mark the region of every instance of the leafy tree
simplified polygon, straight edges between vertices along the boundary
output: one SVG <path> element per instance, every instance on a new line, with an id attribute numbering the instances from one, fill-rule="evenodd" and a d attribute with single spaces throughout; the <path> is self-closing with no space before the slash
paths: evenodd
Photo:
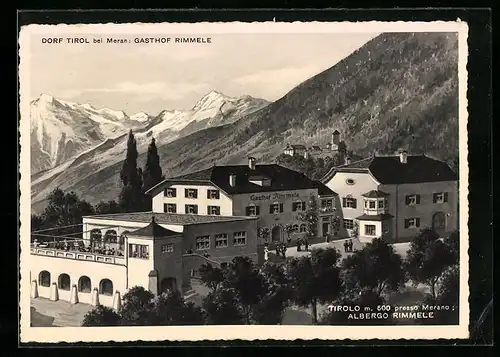
<path id="1" fill-rule="evenodd" d="M 316 199 L 314 195 L 311 195 L 307 204 L 306 211 L 299 215 L 299 219 L 304 222 L 305 222 L 306 226 L 306 238 L 311 239 L 315 239 L 318 235 L 318 204 Z"/>
<path id="2" fill-rule="evenodd" d="M 131 288 L 128 292 L 123 295 L 123 299 L 122 305 L 119 311 L 122 320 L 122 324 L 127 325 L 151 325 L 153 320 L 155 319 L 154 314 L 154 295 L 149 291 L 140 286 L 136 286 Z"/>
<path id="3" fill-rule="evenodd" d="M 247 324 L 280 322 L 289 297 L 286 289 L 283 285 L 283 272 L 269 267 L 264 270 L 259 270 L 248 257 L 236 257 L 223 269 L 204 266 L 200 269 L 201 280 L 212 290 L 203 301 L 203 307 L 206 312 L 208 324 Z"/>
<path id="4" fill-rule="evenodd" d="M 117 326 L 121 324 L 121 319 L 120 315 L 110 308 L 100 305 L 99 305 L 87 313 L 84 317 L 82 324 L 82 326 L 86 327 L 97 326 Z"/>
<path id="5" fill-rule="evenodd" d="M 316 249 L 312 251 L 310 256 L 305 256 L 293 259 L 288 262 L 286 267 L 287 275 L 290 280 L 290 285 L 293 292 L 292 300 L 300 306 L 306 307 L 311 306 L 313 313 L 313 322 L 318 323 L 317 305 L 319 301 L 321 303 L 334 301 L 338 296 L 341 291 L 341 284 L 340 271 L 338 264 L 341 254 L 335 249 L 329 248 L 327 249 Z"/>
<path id="6" fill-rule="evenodd" d="M 127 148 L 126 157 L 123 163 L 120 174 L 120 178 L 122 182 L 122 190 L 120 193 L 119 201 L 122 212 L 128 212 L 141 211 L 144 207 L 144 199 L 142 191 L 142 170 L 137 168 L 137 159 L 138 155 L 135 138 L 131 129 L 130 130 L 127 143 Z"/>
<path id="7" fill-rule="evenodd" d="M 458 230 L 457 230 L 453 232 L 445 239 L 445 244 L 447 245 L 450 250 L 451 255 L 452 253 L 452 258 L 455 263 L 456 265 L 457 263 L 458 265 L 460 256 L 459 257 L 460 249 L 459 251 L 460 241 L 460 234 Z"/>
<path id="8" fill-rule="evenodd" d="M 179 325 L 203 325 L 205 321 L 203 312 L 201 308 L 197 307 L 191 302 L 185 302 L 179 292 L 168 292 L 170 293 L 165 293 L 158 296 L 153 300 L 153 310 L 151 324 L 156 326 Z"/>
<path id="9" fill-rule="evenodd" d="M 150 188 L 161 182 L 164 178 L 160 164 L 160 160 L 154 138 L 152 138 L 151 142 L 148 148 L 147 155 L 146 163 L 144 169 L 142 173 L 143 177 L 143 187 L 142 189 L 144 193 Z"/>
<path id="10" fill-rule="evenodd" d="M 357 293 L 361 292 L 368 293 L 372 293 L 378 298 L 384 297 L 387 292 L 392 291 L 396 291 L 405 284 L 405 270 L 404 272 L 401 256 L 394 251 L 394 248 L 381 238 L 375 238 L 371 242 L 366 244 L 361 250 L 356 251 L 352 254 L 344 259 L 342 263 L 342 268 L 345 292 Z"/>
<path id="11" fill-rule="evenodd" d="M 207 317 L 207 324 L 222 325 L 240 325 L 245 323 L 243 315 L 240 309 L 238 298 L 236 292 L 230 289 L 220 289 L 215 291 L 211 291 L 203 300 L 203 309 L 205 310 Z"/>
<path id="12" fill-rule="evenodd" d="M 48 196 L 48 205 L 41 215 L 32 216 L 32 230 L 47 229 L 53 230 L 44 233 L 48 235 L 66 235 L 71 234 L 76 237 L 75 233 L 82 233 L 82 216 L 91 215 L 95 212 L 93 208 L 87 201 L 81 199 L 73 192 L 66 193 L 59 188 L 55 188 Z M 47 240 L 48 237 L 38 236 L 34 237 L 40 240 Z M 62 227 L 58 229 L 53 229 L 52 228 Z"/>
<path id="13" fill-rule="evenodd" d="M 270 235 L 270 231 L 269 228 L 265 227 L 263 228 L 259 228 L 257 233 L 259 238 L 260 238 L 267 242 L 268 239 Z"/>
<path id="14" fill-rule="evenodd" d="M 109 214 L 120 213 L 120 206 L 116 201 L 112 200 L 108 201 L 102 201 L 98 203 L 95 207 L 95 210 L 96 214 Z"/>
<path id="15" fill-rule="evenodd" d="M 425 283 L 430 287 L 432 299 L 437 299 L 437 294 L 436 288 L 439 280 L 446 269 L 454 263 L 454 256 L 449 246 L 442 241 L 439 236 L 434 230 L 426 228 L 422 230 L 413 240 L 407 253 L 406 265 L 406 269 L 413 282 L 418 283 Z"/>

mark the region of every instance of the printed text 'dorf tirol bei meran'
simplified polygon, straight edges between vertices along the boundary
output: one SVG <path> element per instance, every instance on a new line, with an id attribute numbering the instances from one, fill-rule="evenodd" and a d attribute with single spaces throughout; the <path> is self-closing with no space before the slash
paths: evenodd
<path id="1" fill-rule="evenodd" d="M 209 37 L 138 37 L 132 38 L 98 37 L 47 37 L 43 37 L 40 43 L 49 44 L 86 44 L 97 43 L 120 44 L 120 43 L 127 44 L 133 43 L 140 44 L 157 44 L 180 43 L 199 43 L 201 44 L 212 43 L 212 39 Z"/>

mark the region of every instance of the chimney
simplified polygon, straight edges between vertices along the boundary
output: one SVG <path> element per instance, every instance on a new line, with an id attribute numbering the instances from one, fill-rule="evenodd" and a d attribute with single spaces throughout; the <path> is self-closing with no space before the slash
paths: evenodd
<path id="1" fill-rule="evenodd" d="M 404 150 L 399 153 L 400 161 L 402 164 L 406 164 L 407 162 L 407 158 L 408 154 L 406 150 Z"/>
<path id="2" fill-rule="evenodd" d="M 229 183 L 231 187 L 235 187 L 236 183 L 236 175 L 234 174 L 230 174 L 229 177 Z"/>
<path id="3" fill-rule="evenodd" d="M 248 160 L 248 165 L 251 170 L 255 170 L 255 165 L 256 159 L 253 157 L 249 157 Z"/>

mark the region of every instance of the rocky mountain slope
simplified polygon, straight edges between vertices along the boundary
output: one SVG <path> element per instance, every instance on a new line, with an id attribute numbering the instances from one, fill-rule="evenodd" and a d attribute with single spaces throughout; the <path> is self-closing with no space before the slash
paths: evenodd
<path id="1" fill-rule="evenodd" d="M 257 157 L 259 162 L 272 162 L 282 151 L 286 143 L 293 143 L 326 145 L 332 131 L 338 129 L 350 150 L 362 155 L 392 153 L 400 148 L 406 148 L 411 153 L 423 153 L 450 162 L 458 155 L 458 41 L 455 33 L 386 33 L 375 38 L 332 67 L 300 84 L 279 100 L 231 124 L 201 130 L 158 147 L 164 174 L 170 176 L 204 168 L 214 164 L 229 164 L 244 163 L 248 154 Z M 112 165 L 96 165 L 89 160 L 75 168 L 68 168 L 57 182 L 63 188 L 73 189 L 91 202 L 107 199 L 115 199 L 119 191 L 119 172 L 122 158 Z M 141 166 L 145 159 L 143 152 L 139 159 Z"/>

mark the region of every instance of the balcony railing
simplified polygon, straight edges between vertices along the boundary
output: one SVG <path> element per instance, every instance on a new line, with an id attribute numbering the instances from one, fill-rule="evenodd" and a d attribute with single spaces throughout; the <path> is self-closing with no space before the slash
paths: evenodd
<path id="1" fill-rule="evenodd" d="M 51 257 L 68 259 L 84 261 L 106 263 L 108 264 L 125 265 L 125 257 L 116 255 L 104 255 L 88 252 L 74 251 L 70 251 L 60 250 L 52 248 L 45 248 L 31 247 L 31 254 Z"/>
<path id="2" fill-rule="evenodd" d="M 319 210 L 320 214 L 323 214 L 332 213 L 336 211 L 334 207 L 330 207 L 328 206 L 326 207 L 321 207 Z"/>

